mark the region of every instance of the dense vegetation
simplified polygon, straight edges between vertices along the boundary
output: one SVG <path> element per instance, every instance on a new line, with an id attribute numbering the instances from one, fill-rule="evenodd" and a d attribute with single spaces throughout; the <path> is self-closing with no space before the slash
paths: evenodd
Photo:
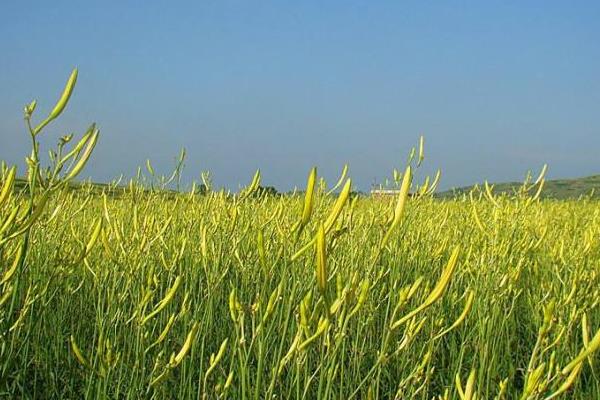
<path id="1" fill-rule="evenodd" d="M 397 198 L 351 197 L 351 181 L 343 175 L 333 191 L 311 170 L 302 196 L 276 195 L 260 188 L 260 173 L 237 195 L 212 191 L 208 178 L 201 192 L 175 193 L 163 191 L 165 179 L 155 177 L 149 162 L 147 181 L 131 181 L 111 197 L 93 185 L 71 186 L 92 152 L 99 134 L 93 125 L 71 153 L 63 149 L 72 139 L 63 137 L 48 169 L 40 167 L 37 139 L 43 127 L 62 112 L 77 77 L 75 72 L 48 122 L 30 125 L 35 104 L 25 107 L 33 145 L 25 190 L 15 190 L 16 169 L 3 166 L 0 180 L 0 390 L 3 395 L 22 398 L 280 398 L 547 399 L 557 397 L 583 399 L 600 398 L 597 350 L 600 346 L 600 208 L 597 200 L 561 201 L 539 199 L 544 175 L 511 194 L 495 195 L 489 186 L 452 201 L 431 198 L 438 179 L 417 185 L 411 172 L 423 161 L 423 146 L 402 174 L 395 174 L 401 190 Z"/>

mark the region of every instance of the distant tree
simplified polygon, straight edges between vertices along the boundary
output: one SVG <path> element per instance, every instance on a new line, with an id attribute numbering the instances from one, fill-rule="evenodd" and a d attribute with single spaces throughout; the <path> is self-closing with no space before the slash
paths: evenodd
<path id="1" fill-rule="evenodd" d="M 275 187 L 271 186 L 259 186 L 254 193 L 254 196 L 257 197 L 265 195 L 268 196 L 277 196 L 280 194 L 279 193 Z"/>

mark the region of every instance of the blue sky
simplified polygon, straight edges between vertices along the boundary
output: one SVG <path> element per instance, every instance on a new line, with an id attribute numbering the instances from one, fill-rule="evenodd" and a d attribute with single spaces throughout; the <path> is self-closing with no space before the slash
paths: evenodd
<path id="1" fill-rule="evenodd" d="M 157 171 L 168 173 L 181 147 L 187 148 L 186 181 L 197 178 L 202 170 L 210 170 L 217 185 L 236 189 L 250 180 L 256 168 L 261 168 L 264 183 L 282 189 L 303 186 L 310 167 L 315 164 L 328 181 L 334 181 L 345 161 L 350 164 L 350 173 L 359 189 L 368 189 L 373 179 L 382 180 L 395 168 L 403 168 L 409 150 L 423 133 L 426 140 L 426 159 L 422 174 L 443 170 L 443 188 L 484 180 L 517 180 L 548 162 L 550 177 L 576 177 L 600 172 L 600 2 L 507 1 L 497 2 L 350 1 L 254 2 L 245 1 L 161 2 L 21 2 L 4 0 L 0 6 L 0 159 L 21 165 L 29 147 L 22 119 L 22 106 L 34 98 L 38 100 L 38 119 L 51 109 L 73 65 L 80 69 L 78 85 L 64 116 L 42 139 L 46 148 L 66 132 L 82 133 L 92 120 L 102 128 L 98 146 L 86 174 L 99 181 L 134 173 L 149 157 Z"/>

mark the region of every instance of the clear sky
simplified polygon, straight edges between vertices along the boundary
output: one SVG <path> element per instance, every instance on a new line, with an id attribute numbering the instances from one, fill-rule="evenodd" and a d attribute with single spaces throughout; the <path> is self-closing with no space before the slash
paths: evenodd
<path id="1" fill-rule="evenodd" d="M 529 169 L 536 170 L 548 162 L 550 177 L 574 177 L 600 173 L 600 1 L 501 1 L 497 2 L 353 1 L 199 1 L 181 2 L 117 1 L 110 2 L 2 1 L 0 5 L 0 159 L 21 165 L 28 150 L 28 139 L 22 121 L 22 106 L 37 98 L 39 119 L 52 108 L 73 66 L 80 68 L 78 86 L 60 123 L 45 133 L 44 145 L 55 143 L 60 135 L 70 131 L 81 134 L 92 120 L 102 128 L 98 147 L 85 174 L 101 182 L 124 173 L 130 177 L 149 157 L 158 172 L 168 173 L 181 146 L 188 150 L 185 180 L 197 178 L 201 170 L 211 170 L 216 184 L 235 189 L 249 181 L 257 168 L 261 168 L 264 183 L 282 189 L 303 185 L 313 164 L 328 181 L 334 181 L 345 161 L 350 164 L 350 173 L 359 189 L 368 189 L 373 179 L 382 180 L 395 168 L 403 168 L 409 150 L 423 133 L 426 139 L 425 173 L 442 168 L 444 188 L 481 181 L 520 180 Z"/>

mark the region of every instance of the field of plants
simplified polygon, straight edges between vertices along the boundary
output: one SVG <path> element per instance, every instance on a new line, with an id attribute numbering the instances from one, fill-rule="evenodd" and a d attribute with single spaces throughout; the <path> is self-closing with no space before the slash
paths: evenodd
<path id="1" fill-rule="evenodd" d="M 336 185 L 328 185 L 313 168 L 301 190 L 292 195 L 273 195 L 261 190 L 259 172 L 239 194 L 213 190 L 206 174 L 201 190 L 166 191 L 167 183 L 178 180 L 181 163 L 170 178 L 159 178 L 149 161 L 137 179 L 101 190 L 92 185 L 71 186 L 90 158 L 100 134 L 94 125 L 78 140 L 70 136 L 61 137 L 46 166 L 37 139 L 64 110 L 78 76 L 75 70 L 51 115 L 34 124 L 35 102 L 25 107 L 25 121 L 32 145 L 25 173 L 3 163 L 0 178 L 0 398 L 98 398 L 367 399 L 600 399 L 598 348 L 600 344 L 600 203 L 588 197 L 570 201 L 540 200 L 545 171 L 512 194 L 496 195 L 488 184 L 456 199 L 440 200 L 432 197 L 440 177 L 416 179 L 424 154 L 422 139 L 402 172 L 393 173 L 400 192 L 395 196 L 375 198 L 354 195 L 346 168 Z M 17 176 L 26 176 L 26 185 L 17 189 Z"/>

